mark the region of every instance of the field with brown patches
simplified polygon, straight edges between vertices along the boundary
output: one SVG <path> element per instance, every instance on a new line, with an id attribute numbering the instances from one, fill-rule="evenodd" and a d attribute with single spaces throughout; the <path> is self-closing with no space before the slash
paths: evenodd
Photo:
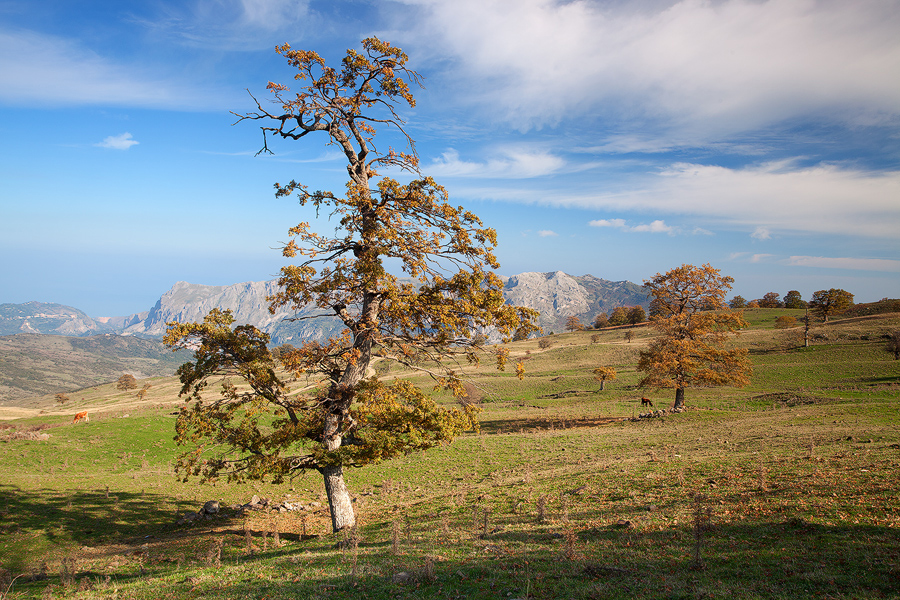
<path id="1" fill-rule="evenodd" d="M 737 342 L 750 348 L 756 372 L 750 387 L 688 390 L 686 413 L 632 421 L 641 410 L 635 356 L 651 330 L 640 327 L 632 344 L 623 341 L 621 331 L 602 332 L 596 344 L 588 331 L 552 336 L 553 346 L 542 351 L 533 340 L 513 345 L 513 354 L 526 359 L 527 380 L 491 370 L 491 364 L 468 368 L 482 410 L 482 430 L 431 451 L 348 473 L 361 525 L 358 531 L 331 535 L 320 477 L 311 473 L 279 486 L 181 483 L 172 476 L 172 431 L 178 384 L 155 379 L 143 404 L 109 386 L 84 392 L 91 423 L 71 426 L 72 410 L 60 411 L 48 401 L 37 418 L 10 420 L 0 432 L 0 563 L 11 577 L 22 575 L 9 589 L 9 597 L 60 597 L 77 593 L 82 598 L 336 598 L 610 598 L 900 598 L 900 499 L 895 480 L 900 461 L 900 363 L 883 350 L 879 335 L 900 325 L 898 315 L 814 327 L 820 335 L 810 349 L 799 348 L 772 327 L 776 312 L 758 319 Z M 284 513 L 233 511 L 230 506 L 248 502 L 252 494 L 303 505 L 307 509 Z M 174 523 L 212 498 L 222 502 L 222 515 L 179 527 Z M 596 366 L 614 366 L 619 375 L 602 393 L 589 372 Z M 47 440 L 14 439 L 8 434 L 44 423 Z M 671 391 L 649 394 L 657 408 L 671 403 Z M 387 364 L 387 377 L 409 372 Z"/>

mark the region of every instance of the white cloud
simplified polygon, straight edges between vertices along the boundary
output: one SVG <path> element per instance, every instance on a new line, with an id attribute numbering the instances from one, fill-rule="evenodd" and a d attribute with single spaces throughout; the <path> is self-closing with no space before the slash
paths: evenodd
<path id="1" fill-rule="evenodd" d="M 589 222 L 589 225 L 593 227 L 605 227 L 624 228 L 627 222 L 623 219 L 601 219 L 599 220 L 593 220 Z"/>
<path id="2" fill-rule="evenodd" d="M 624 219 L 602 219 L 600 220 L 591 220 L 588 224 L 593 227 L 610 227 L 622 230 L 622 231 L 640 233 L 666 233 L 673 235 L 678 231 L 677 228 L 666 225 L 663 220 L 655 220 L 648 224 L 644 224 L 629 226 Z"/>
<path id="3" fill-rule="evenodd" d="M 673 234 L 675 230 L 673 227 L 666 225 L 664 221 L 660 220 L 655 220 L 648 224 L 644 224 L 632 227 L 629 231 L 639 232 L 662 233 L 666 233 Z"/>
<path id="4" fill-rule="evenodd" d="M 771 238 L 771 233 L 767 227 L 760 226 L 755 229 L 753 233 L 751 233 L 751 237 L 758 240 L 767 240 Z"/>
<path id="5" fill-rule="evenodd" d="M 690 0 L 631 3 L 613 3 L 576 0 L 404 0 L 422 8 L 417 29 L 405 33 L 440 58 L 454 57 L 458 71 L 452 82 L 470 98 L 522 128 L 550 124 L 577 114 L 607 112 L 609 116 L 663 123 L 690 137 L 712 139 L 819 111 L 839 112 L 844 120 L 866 119 L 875 122 L 900 113 L 900 78 L 888 76 L 900 72 L 900 13 L 896 0 L 858 0 L 852 3 L 809 0 Z M 611 139 L 609 144 L 631 147 L 639 140 L 628 137 Z"/>
<path id="6" fill-rule="evenodd" d="M 108 136 L 101 142 L 94 145 L 96 146 L 110 149 L 123 150 L 128 150 L 131 146 L 139 144 L 139 142 L 132 139 L 132 134 L 127 132 L 116 136 Z"/>
<path id="7" fill-rule="evenodd" d="M 54 36 L 27 31 L 0 30 L 0 98 L 0 102 L 31 105 L 35 103 L 59 106 L 90 104 L 177 108 L 199 107 L 202 98 L 207 103 L 218 95 L 207 90 L 203 95 L 191 85 L 161 77 L 136 66 L 120 64 L 103 57 L 73 41 Z"/>
<path id="8" fill-rule="evenodd" d="M 607 210 L 638 210 L 697 216 L 734 225 L 756 227 L 759 235 L 781 230 L 878 237 L 895 239 L 900 227 L 900 212 L 897 200 L 900 196 L 900 171 L 869 172 L 827 164 L 810 167 L 797 167 L 793 161 L 781 161 L 735 169 L 718 166 L 681 163 L 656 174 L 648 173 L 621 184 L 623 189 L 601 193 L 592 193 L 579 190 L 557 190 L 554 200 L 557 205 Z M 520 197 L 532 202 L 527 190 L 516 190 Z M 506 190 L 498 198 L 516 198 Z"/>
<path id="9" fill-rule="evenodd" d="M 326 26 L 316 14 L 309 10 L 309 0 L 194 0 L 181 3 L 157 3 L 152 6 L 154 14 L 132 18 L 155 37 L 167 44 L 176 44 L 196 48 L 242 52 L 271 50 L 275 44 L 290 40 L 307 39 L 310 32 L 321 34 Z M 349 29 L 352 25 L 349 15 L 343 26 Z"/>
<path id="10" fill-rule="evenodd" d="M 794 266 L 836 269 L 861 270 L 888 272 L 900 272 L 900 261 L 896 260 L 861 258 L 842 258 L 826 257 L 804 256 L 792 256 L 788 259 L 787 264 Z"/>
<path id="11" fill-rule="evenodd" d="M 774 255 L 770 254 L 753 254 L 750 258 L 748 262 L 755 263 L 765 262 L 774 257 Z"/>
<path id="12" fill-rule="evenodd" d="M 691 232 L 694 235 L 702 235 L 711 236 L 715 234 L 713 232 L 703 228 L 699 227 L 695 227 Z"/>
<path id="13" fill-rule="evenodd" d="M 564 167 L 565 161 L 558 157 L 542 151 L 531 151 L 516 149 L 502 149 L 497 151 L 499 158 L 492 159 L 482 163 L 461 160 L 458 152 L 451 148 L 444 152 L 440 159 L 435 159 L 427 168 L 428 173 L 436 176 L 451 177 L 494 178 L 508 178 L 515 179 L 539 177 L 555 173 Z"/>
<path id="14" fill-rule="evenodd" d="M 541 230 L 539 231 L 538 232 L 538 236 L 541 237 L 555 237 L 559 234 L 551 230 Z"/>

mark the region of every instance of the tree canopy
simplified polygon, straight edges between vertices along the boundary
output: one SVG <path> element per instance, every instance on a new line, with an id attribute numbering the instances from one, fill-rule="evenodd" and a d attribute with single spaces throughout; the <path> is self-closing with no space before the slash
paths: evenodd
<path id="1" fill-rule="evenodd" d="M 117 389 L 125 391 L 137 388 L 137 382 L 135 378 L 132 374 L 123 374 L 117 381 L 116 385 Z"/>
<path id="2" fill-rule="evenodd" d="M 270 135 L 296 141 L 319 131 L 346 156 L 349 178 L 344 195 L 311 190 L 297 181 L 275 185 L 276 197 L 296 196 L 299 204 L 327 214 L 336 227 L 333 236 L 320 235 L 306 221 L 290 229 L 283 255 L 299 262 L 282 268 L 278 290 L 269 308 L 316 306 L 321 312 L 309 318 L 338 318 L 344 325 L 343 335 L 324 342 L 308 342 L 295 349 L 281 349 L 278 363 L 266 347 L 269 337 L 249 325 L 234 327 L 230 314 L 213 311 L 202 324 L 171 325 L 165 340 L 173 347 L 195 348 L 195 360 L 181 367 L 182 393 L 197 401 L 178 418 L 178 441 L 194 447 L 179 458 L 179 473 L 212 479 L 224 474 L 232 478 L 283 477 L 303 469 L 318 469 L 324 477 L 335 531 L 354 524 L 355 518 L 341 470 L 439 444 L 476 424 L 474 407 L 464 404 L 456 408 L 440 407 L 407 381 L 382 382 L 368 371 L 374 359 L 388 359 L 429 374 L 436 384 L 465 397 L 459 370 L 444 367 L 449 359 L 478 363 L 485 347 L 483 332 L 490 330 L 505 338 L 537 332 L 535 310 L 505 305 L 495 256 L 496 232 L 463 207 L 450 204 L 446 190 L 429 177 L 420 175 L 414 146 L 397 109 L 401 105 L 416 106 L 409 85 L 419 83 L 419 75 L 406 67 L 407 57 L 400 49 L 374 37 L 362 41 L 362 52 L 348 50 L 339 70 L 331 67 L 315 52 L 295 50 L 284 44 L 276 49 L 298 73 L 293 78 L 302 85 L 295 93 L 284 84 L 268 83 L 277 112 L 272 112 L 254 97 L 256 111 L 238 115 L 238 121 L 262 121 L 263 152 L 268 152 Z M 384 125 L 397 129 L 409 144 L 406 152 L 375 146 L 376 127 Z M 296 395 L 279 375 L 279 366 L 316 386 L 314 394 Z M 236 375 L 243 386 L 224 378 L 220 400 L 207 403 L 202 395 L 210 379 Z M 403 170 L 415 177 L 406 184 L 377 173 L 386 166 Z M 497 367 L 504 370 L 509 352 L 499 346 L 493 351 Z M 387 270 L 387 263 L 399 265 L 405 280 Z M 522 363 L 515 368 L 521 378 Z"/>
<path id="3" fill-rule="evenodd" d="M 784 297 L 783 302 L 785 308 L 792 309 L 798 309 L 805 308 L 806 304 L 803 300 L 799 291 L 795 290 L 790 290 Z"/>
<path id="4" fill-rule="evenodd" d="M 639 305 L 633 307 L 629 310 L 627 315 L 628 323 L 633 324 L 638 324 L 643 323 L 646 319 L 646 313 L 643 307 Z"/>
<path id="5" fill-rule="evenodd" d="M 746 307 L 747 303 L 746 299 L 739 295 L 735 295 L 729 302 L 729 307 L 733 309 L 742 309 Z"/>
<path id="6" fill-rule="evenodd" d="M 639 384 L 644 387 L 675 388 L 675 408 L 684 406 L 685 388 L 694 386 L 747 385 L 752 368 L 745 349 L 726 347 L 728 334 L 748 325 L 741 311 L 727 309 L 724 296 L 731 288 L 733 278 L 720 275 L 720 271 L 707 264 L 701 267 L 685 264 L 644 282 L 652 298 L 652 324 L 660 334 L 640 354 L 638 369 L 646 374 Z"/>
<path id="7" fill-rule="evenodd" d="M 767 292 L 762 299 L 758 300 L 758 303 L 761 308 L 779 308 L 784 307 L 780 299 L 780 295 L 776 292 Z"/>
<path id="8" fill-rule="evenodd" d="M 574 315 L 567 317 L 565 329 L 569 331 L 580 331 L 584 329 L 583 325 L 578 317 Z"/>
<path id="9" fill-rule="evenodd" d="M 594 377 L 594 379 L 600 382 L 600 391 L 604 391 L 606 381 L 611 381 L 617 379 L 617 371 L 612 367 L 598 367 L 592 370 Z"/>
<path id="10" fill-rule="evenodd" d="M 810 310 L 822 317 L 827 322 L 829 317 L 844 312 L 853 305 L 854 295 L 842 289 L 836 288 L 832 288 L 828 290 L 815 291 L 809 303 Z"/>

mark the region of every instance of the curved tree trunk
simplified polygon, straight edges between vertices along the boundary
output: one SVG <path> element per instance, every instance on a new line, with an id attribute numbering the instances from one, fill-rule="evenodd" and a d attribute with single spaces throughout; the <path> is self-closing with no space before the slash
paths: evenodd
<path id="1" fill-rule="evenodd" d="M 319 469 L 323 476 L 330 509 L 333 531 L 337 532 L 345 528 L 352 528 L 355 524 L 355 515 L 352 504 L 352 499 L 343 477 L 343 470 L 341 466 L 323 467 Z"/>
<path id="2" fill-rule="evenodd" d="M 676 390 L 675 401 L 673 407 L 675 409 L 679 409 L 684 407 L 685 388 L 679 386 Z"/>
<path id="3" fill-rule="evenodd" d="M 344 434 L 354 425 L 350 410 L 355 393 L 355 389 L 364 376 L 370 363 L 374 332 L 372 328 L 354 330 L 356 338 L 354 348 L 359 351 L 359 357 L 347 365 L 342 374 L 340 382 L 332 385 L 327 402 L 327 413 L 324 421 L 322 441 L 327 451 L 336 451 L 342 446 Z M 332 520 L 333 532 L 355 526 L 355 515 L 350 494 L 344 480 L 342 465 L 319 467 L 323 476 Z M 365 300 L 360 321 L 364 323 L 376 323 L 380 302 L 375 294 L 367 294 Z M 338 315 L 345 319 L 342 308 L 338 308 Z"/>

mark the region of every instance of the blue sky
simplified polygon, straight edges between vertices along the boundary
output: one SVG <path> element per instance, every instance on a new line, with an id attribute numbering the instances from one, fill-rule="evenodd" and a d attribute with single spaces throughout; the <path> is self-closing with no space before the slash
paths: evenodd
<path id="1" fill-rule="evenodd" d="M 342 158 L 320 138 L 274 144 L 275 156 L 254 156 L 263 138 L 253 123 L 234 124 L 231 112 L 250 111 L 254 107 L 246 89 L 263 98 L 268 80 L 290 84 L 293 73 L 273 48 L 280 43 L 317 51 L 333 64 L 366 36 L 376 35 L 403 48 L 425 80 L 415 110 L 403 111 L 426 173 L 435 177 L 452 196 L 498 230 L 501 274 L 554 270 L 638 282 L 683 263 L 709 263 L 735 278 L 734 292 L 750 298 L 797 289 L 808 299 L 816 289 L 843 287 L 865 302 L 900 295 L 900 1 L 730 0 L 397 0 L 266 0 L 44 1 L 4 0 L 0 8 L 0 302 L 42 301 L 69 304 L 98 317 L 145 311 L 177 280 L 216 285 L 275 278 L 283 261 L 277 249 L 290 226 L 315 216 L 291 200 L 274 198 L 272 183 L 296 179 L 315 189 L 342 190 L 346 174 Z"/>

